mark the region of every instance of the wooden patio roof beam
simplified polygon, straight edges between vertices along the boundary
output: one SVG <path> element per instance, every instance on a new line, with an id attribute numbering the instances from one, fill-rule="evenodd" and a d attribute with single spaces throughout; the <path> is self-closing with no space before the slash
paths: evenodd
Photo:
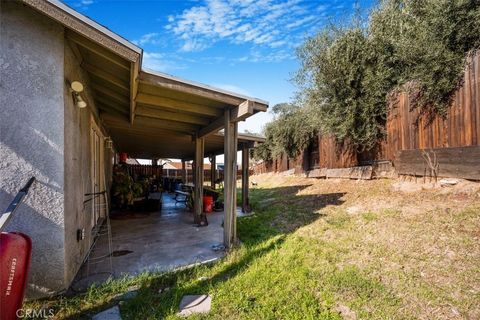
<path id="1" fill-rule="evenodd" d="M 144 116 L 158 119 L 162 119 L 181 122 L 194 124 L 201 125 L 207 125 L 210 121 L 206 118 L 193 115 L 176 112 L 167 111 L 153 107 L 148 106 L 138 105 L 136 109 L 136 115 L 140 116 Z"/>
<path id="2" fill-rule="evenodd" d="M 187 102 L 159 96 L 147 94 L 139 92 L 136 98 L 136 102 L 139 104 L 143 104 L 157 107 L 172 111 L 190 113 L 197 114 L 205 116 L 218 116 L 223 114 L 223 109 Z"/>
<path id="3" fill-rule="evenodd" d="M 224 127 L 224 117 L 220 117 L 216 119 L 213 122 L 206 126 L 202 128 L 198 131 L 197 136 L 200 138 L 207 136 L 220 130 Z"/>
<path id="4" fill-rule="evenodd" d="M 255 113 L 256 103 L 250 100 L 245 100 L 236 107 L 230 110 L 230 121 L 233 122 L 243 121 L 244 120 Z M 204 137 L 211 134 L 215 133 L 224 128 L 225 123 L 224 116 L 221 116 L 208 125 L 209 126 L 204 127 L 198 131 L 198 137 Z"/>
<path id="5" fill-rule="evenodd" d="M 155 129 L 165 129 L 178 132 L 182 132 L 186 134 L 194 134 L 198 128 L 198 126 L 174 121 L 159 119 L 153 119 L 141 116 L 137 116 L 134 125 L 133 125 L 126 119 L 119 118 L 108 114 L 103 114 L 102 119 L 107 127 L 124 128 L 140 128 L 144 129 L 148 132 L 148 128 Z"/>

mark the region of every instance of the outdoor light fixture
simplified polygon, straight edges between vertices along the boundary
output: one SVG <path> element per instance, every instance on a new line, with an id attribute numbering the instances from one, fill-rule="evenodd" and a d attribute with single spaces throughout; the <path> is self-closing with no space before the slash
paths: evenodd
<path id="1" fill-rule="evenodd" d="M 106 137 L 105 140 L 105 144 L 106 148 L 114 150 L 113 149 L 113 142 L 111 138 L 110 137 Z"/>
<path id="2" fill-rule="evenodd" d="M 84 89 L 84 87 L 82 83 L 78 81 L 74 81 L 72 82 L 71 82 L 70 86 L 74 100 L 75 105 L 79 108 L 84 108 L 88 105 L 87 104 L 83 99 L 80 94 Z"/>

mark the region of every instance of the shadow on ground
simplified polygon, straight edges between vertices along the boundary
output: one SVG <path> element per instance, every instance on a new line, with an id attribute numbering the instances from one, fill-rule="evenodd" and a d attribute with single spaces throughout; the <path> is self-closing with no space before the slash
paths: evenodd
<path id="1" fill-rule="evenodd" d="M 233 259 L 226 258 L 214 269 L 218 269 L 208 278 L 201 281 L 195 281 L 200 273 L 198 268 L 209 268 L 204 266 L 172 272 L 153 274 L 136 284 L 141 286 L 137 296 L 127 301 L 121 306 L 122 316 L 126 319 L 130 319 L 150 317 L 161 318 L 168 314 L 175 313 L 183 294 L 205 294 L 226 281 L 235 278 L 238 274 L 247 269 L 258 259 L 264 256 L 276 248 L 282 245 L 288 235 L 301 227 L 309 224 L 323 216 L 317 211 L 328 206 L 336 206 L 344 203 L 342 198 L 346 193 L 337 193 L 306 195 L 299 195 L 298 193 L 311 185 L 292 186 L 264 189 L 260 188 L 252 189 L 250 201 L 255 214 L 238 219 L 238 235 L 241 242 L 240 247 L 229 254 L 238 255 Z M 93 304 L 91 308 L 84 306 L 82 311 L 70 316 L 68 319 L 77 319 L 91 315 L 116 303 L 115 299 L 106 299 L 105 303 Z M 113 297 L 114 293 L 107 287 L 99 286 L 97 293 L 103 291 Z"/>

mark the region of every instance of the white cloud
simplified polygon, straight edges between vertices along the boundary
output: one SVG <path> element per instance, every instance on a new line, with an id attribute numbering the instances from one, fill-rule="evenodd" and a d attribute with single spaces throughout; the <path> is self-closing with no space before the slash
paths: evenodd
<path id="1" fill-rule="evenodd" d="M 189 52 L 194 51 L 200 51 L 206 48 L 207 48 L 207 44 L 200 40 L 196 39 L 185 39 L 185 41 L 181 48 L 181 51 Z"/>
<path id="2" fill-rule="evenodd" d="M 268 45 L 270 45 L 270 47 L 275 48 L 280 47 L 286 44 L 287 42 L 288 41 L 280 40 L 278 41 L 272 42 Z"/>
<path id="3" fill-rule="evenodd" d="M 278 62 L 286 60 L 291 60 L 295 59 L 294 54 L 289 50 L 282 49 L 282 50 L 271 51 L 267 53 L 263 52 L 256 51 L 254 50 L 247 55 L 241 57 L 233 60 L 235 62 L 254 62 L 252 63 L 261 62 Z"/>
<path id="4" fill-rule="evenodd" d="M 166 57 L 164 54 L 155 52 L 143 52 L 143 58 L 142 65 L 144 68 L 162 72 L 169 72 L 173 70 L 185 69 L 186 66 L 175 61 L 174 59 Z"/>
<path id="5" fill-rule="evenodd" d="M 212 84 L 212 86 L 217 88 L 225 90 L 230 92 L 239 94 L 247 96 L 253 96 L 248 91 L 238 86 L 230 84 L 218 83 L 214 84 Z"/>
<path id="6" fill-rule="evenodd" d="M 256 46 L 263 46 L 275 49 L 297 42 L 298 38 L 292 34 L 301 29 L 319 22 L 321 17 L 311 15 L 311 12 L 319 9 L 326 10 L 326 5 L 319 5 L 306 0 L 205 0 L 175 16 L 169 16 L 166 29 L 171 31 L 181 42 L 180 47 L 182 51 L 201 51 L 222 40 L 237 44 L 249 43 Z"/>
<path id="7" fill-rule="evenodd" d="M 295 28 L 305 24 L 306 23 L 316 19 L 316 17 L 314 16 L 307 16 L 303 18 L 288 24 L 285 26 L 289 29 Z"/>
<path id="8" fill-rule="evenodd" d="M 146 44 L 158 44 L 159 42 L 158 38 L 159 34 L 160 33 L 153 32 L 152 33 L 148 33 L 143 35 L 138 39 L 132 41 L 133 43 L 137 45 L 142 46 Z"/>
<path id="9" fill-rule="evenodd" d="M 83 10 L 87 10 L 89 6 L 93 4 L 96 1 L 92 0 L 80 0 L 78 1 L 77 1 L 72 4 L 74 8 L 75 7 Z"/>

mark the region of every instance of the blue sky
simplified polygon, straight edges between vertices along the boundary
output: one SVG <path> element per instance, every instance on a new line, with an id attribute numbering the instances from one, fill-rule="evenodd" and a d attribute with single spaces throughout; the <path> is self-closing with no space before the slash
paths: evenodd
<path id="1" fill-rule="evenodd" d="M 171 74 L 183 78 L 200 82 L 220 88 L 267 100 L 271 107 L 277 103 L 290 101 L 296 90 L 289 80 L 298 67 L 295 51 L 305 38 L 312 35 L 327 23 L 343 19 L 354 11 L 355 3 L 365 10 L 371 7 L 373 0 L 354 1 L 262 0 L 194 0 L 187 1 L 173 0 L 146 1 L 66 0 L 68 5 L 136 44 L 144 49 L 143 67 Z M 241 132 L 247 129 L 254 132 L 261 132 L 263 125 L 271 119 L 271 114 L 256 114 L 239 126 Z"/>

